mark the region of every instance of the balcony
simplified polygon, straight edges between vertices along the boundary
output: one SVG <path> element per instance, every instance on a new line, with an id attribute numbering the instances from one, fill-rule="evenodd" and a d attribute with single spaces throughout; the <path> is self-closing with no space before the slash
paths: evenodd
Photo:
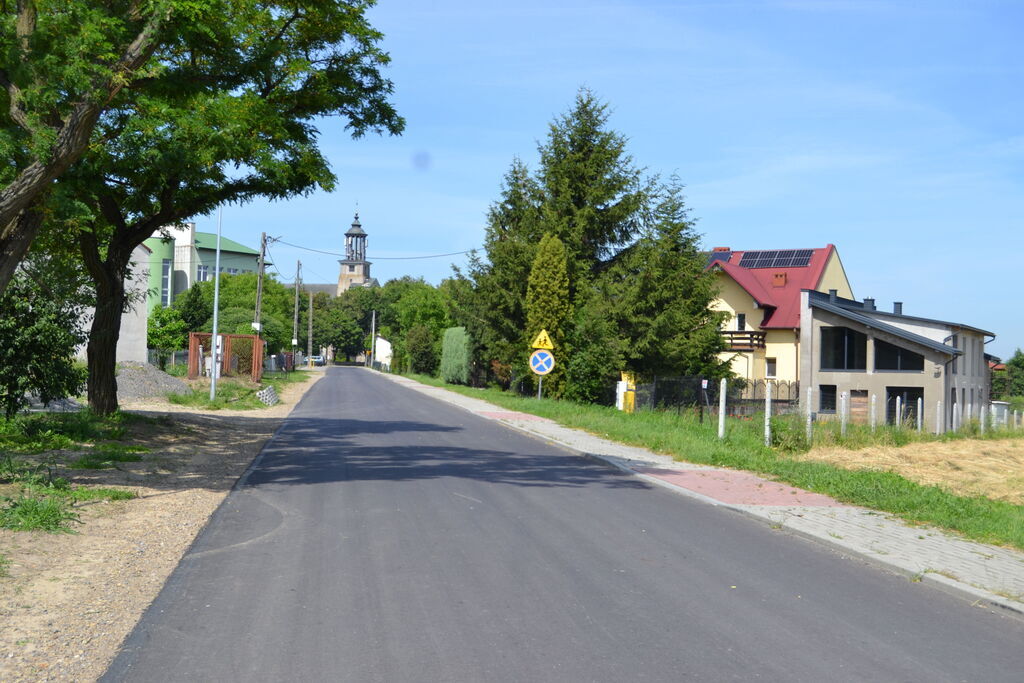
<path id="1" fill-rule="evenodd" d="M 720 334 L 725 338 L 727 351 L 744 351 L 749 352 L 765 348 L 765 343 L 766 333 L 759 331 L 751 331 L 720 331 Z"/>

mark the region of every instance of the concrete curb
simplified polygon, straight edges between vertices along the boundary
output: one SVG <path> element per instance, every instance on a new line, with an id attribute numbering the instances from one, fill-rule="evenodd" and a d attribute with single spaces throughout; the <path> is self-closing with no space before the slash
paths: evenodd
<path id="1" fill-rule="evenodd" d="M 940 574 L 928 572 L 917 573 L 877 555 L 846 544 L 838 543 L 834 538 L 799 529 L 782 527 L 785 532 L 825 545 L 833 550 L 905 577 L 910 581 L 935 588 L 955 597 L 969 601 L 974 605 L 982 604 L 996 608 L 1017 618 L 1024 618 L 1024 604 L 1009 600 L 992 592 Z M 428 396 L 462 409 L 480 418 L 494 422 L 572 454 L 636 477 L 648 483 L 702 502 L 734 511 L 755 520 L 772 523 L 768 516 L 756 513 L 747 506 L 726 503 L 655 477 L 637 471 L 611 457 L 585 451 L 541 433 L 500 418 L 492 418 L 481 415 L 455 401 L 447 401 L 443 397 Z M 416 382 L 414 386 L 398 380 L 396 376 L 384 375 L 398 384 L 413 387 L 418 386 L 438 389 L 457 396 L 462 396 L 441 388 Z M 503 410 L 498 405 L 494 407 L 499 411 Z M 485 403 L 484 399 L 474 399 Z"/>

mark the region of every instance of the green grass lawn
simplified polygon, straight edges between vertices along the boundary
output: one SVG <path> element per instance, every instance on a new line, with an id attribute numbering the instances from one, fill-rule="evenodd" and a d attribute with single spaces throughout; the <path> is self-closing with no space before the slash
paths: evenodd
<path id="1" fill-rule="evenodd" d="M 1024 507 L 982 497 L 957 496 L 938 487 L 918 484 L 895 473 L 840 468 L 827 464 L 794 459 L 789 453 L 808 449 L 803 437 L 792 437 L 793 430 L 804 431 L 800 416 L 773 419 L 776 435 L 790 430 L 784 447 L 766 447 L 763 442 L 763 419 L 728 419 L 725 440 L 717 440 L 717 419 L 705 419 L 702 425 L 693 414 L 645 410 L 630 415 L 609 407 L 580 404 L 549 399 L 526 398 L 496 389 L 480 389 L 446 384 L 436 378 L 419 375 L 408 375 L 411 379 L 491 402 L 507 409 L 529 413 L 621 443 L 642 447 L 689 462 L 750 471 L 846 502 L 893 514 L 911 523 L 928 524 L 958 532 L 971 539 L 1024 549 Z M 904 440 L 964 438 L 956 435 L 940 436 L 918 435 L 911 430 L 878 429 L 873 436 L 866 427 L 848 430 L 849 447 L 861 447 L 874 437 L 874 443 L 900 445 Z M 822 427 L 820 439 L 825 443 L 840 443 L 837 426 Z M 988 434 L 985 438 L 1009 438 L 1013 434 L 1003 431 Z"/>

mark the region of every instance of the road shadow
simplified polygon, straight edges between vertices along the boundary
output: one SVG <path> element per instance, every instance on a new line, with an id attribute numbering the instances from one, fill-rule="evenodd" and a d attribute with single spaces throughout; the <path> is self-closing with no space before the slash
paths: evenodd
<path id="1" fill-rule="evenodd" d="M 249 476 L 245 486 L 321 484 L 331 482 L 368 480 L 405 481 L 445 477 L 461 478 L 526 487 L 579 487 L 597 484 L 617 488 L 649 488 L 648 484 L 615 469 L 546 447 L 527 437 L 510 432 L 492 441 L 490 448 L 475 448 L 458 445 L 454 439 L 436 437 L 461 432 L 463 428 L 400 420 L 370 421 L 366 420 L 316 418 L 292 418 L 265 450 L 259 465 Z M 373 438 L 392 434 L 402 434 L 402 439 Z M 507 443 L 509 448 L 497 447 Z"/>

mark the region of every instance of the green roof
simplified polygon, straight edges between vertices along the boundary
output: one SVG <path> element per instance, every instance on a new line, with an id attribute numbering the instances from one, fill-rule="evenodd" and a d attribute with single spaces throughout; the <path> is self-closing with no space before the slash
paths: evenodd
<path id="1" fill-rule="evenodd" d="M 258 251 L 222 236 L 221 239 L 221 251 L 254 255 L 258 255 Z M 199 249 L 204 249 L 215 250 L 217 242 L 217 235 L 214 233 L 201 232 L 197 231 L 195 234 L 195 246 Z"/>

